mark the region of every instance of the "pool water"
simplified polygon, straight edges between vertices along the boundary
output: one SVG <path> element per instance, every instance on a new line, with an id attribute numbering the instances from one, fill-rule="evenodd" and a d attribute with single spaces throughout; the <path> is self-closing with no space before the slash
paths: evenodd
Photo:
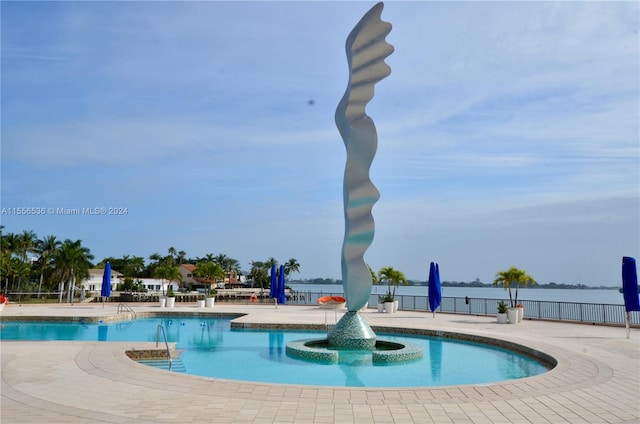
<path id="1" fill-rule="evenodd" d="M 175 342 L 177 349 L 184 351 L 179 358 L 187 373 L 201 376 L 234 380 L 324 386 L 363 387 L 403 387 L 478 384 L 528 377 L 546 372 L 547 368 L 537 361 L 517 353 L 489 345 L 428 336 L 405 336 L 377 333 L 378 338 L 399 342 L 409 342 L 421 346 L 425 352 L 423 358 L 409 363 L 382 365 L 372 364 L 370 356 L 352 351 L 341 351 L 339 364 L 322 364 L 288 357 L 285 351 L 287 342 L 295 340 L 326 337 L 326 333 L 310 331 L 240 330 L 230 329 L 230 319 L 213 318 L 156 317 L 106 324 L 35 322 L 3 322 L 0 334 L 0 340 L 64 340 L 97 341 L 141 341 L 156 342 L 157 325 L 164 325 L 169 342 Z"/>

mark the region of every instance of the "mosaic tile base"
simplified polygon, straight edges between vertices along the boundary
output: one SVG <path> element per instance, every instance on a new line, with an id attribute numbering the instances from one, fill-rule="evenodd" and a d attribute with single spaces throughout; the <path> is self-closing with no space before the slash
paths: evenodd
<path id="1" fill-rule="evenodd" d="M 329 363 L 335 363 L 339 362 L 340 354 L 340 350 L 352 350 L 350 349 L 335 348 L 330 346 L 327 339 L 305 339 L 287 343 L 286 348 L 286 352 L 288 356 L 314 362 Z M 410 361 L 423 357 L 423 350 L 420 346 L 410 343 L 404 344 L 382 340 L 376 340 L 375 350 L 364 349 L 363 352 L 371 352 L 373 364 L 381 364 L 396 363 Z"/>
<path id="2" fill-rule="evenodd" d="M 342 317 L 328 335 L 328 342 L 330 346 L 341 348 L 362 349 L 368 349 L 372 350 L 375 346 L 376 340 L 376 335 L 370 327 L 362 318 L 358 312 L 349 311 Z"/>

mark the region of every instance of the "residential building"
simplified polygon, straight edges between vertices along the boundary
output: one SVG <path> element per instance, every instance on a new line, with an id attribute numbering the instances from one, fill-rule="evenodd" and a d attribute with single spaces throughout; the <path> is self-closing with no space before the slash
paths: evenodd
<path id="1" fill-rule="evenodd" d="M 100 293 L 102 287 L 102 283 L 104 271 L 104 269 L 89 269 L 89 278 L 85 280 L 81 283 L 80 289 L 84 288 L 85 291 L 92 292 Z M 119 277 L 123 277 L 123 274 L 117 271 L 113 270 L 111 272 L 111 290 L 115 290 L 117 286 Z"/>

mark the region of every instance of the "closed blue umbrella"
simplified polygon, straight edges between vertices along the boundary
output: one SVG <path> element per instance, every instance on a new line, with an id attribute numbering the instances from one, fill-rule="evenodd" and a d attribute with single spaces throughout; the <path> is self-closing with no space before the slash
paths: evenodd
<path id="1" fill-rule="evenodd" d="M 428 285 L 428 297 L 430 310 L 433 312 L 434 318 L 436 309 L 440 306 L 441 302 L 441 286 L 440 282 L 439 269 L 438 265 L 431 261 L 430 267 Z"/>
<path id="2" fill-rule="evenodd" d="M 634 258 L 630 257 L 623 257 L 622 266 L 623 294 L 626 313 L 626 324 L 627 338 L 629 338 L 629 329 L 630 315 L 631 311 L 640 311 L 640 302 L 636 266 L 636 262 Z"/>
<path id="3" fill-rule="evenodd" d="M 270 278 L 270 293 L 269 297 L 271 298 L 275 298 L 277 302 L 277 285 L 276 268 L 275 264 L 272 264 Z"/>
<path id="4" fill-rule="evenodd" d="M 281 305 L 286 303 L 285 288 L 285 286 L 284 265 L 281 265 L 279 269 L 278 280 L 278 301 Z"/>
<path id="5" fill-rule="evenodd" d="M 103 275 L 103 279 L 101 289 L 101 295 L 103 299 L 103 309 L 105 304 L 106 298 L 110 298 L 111 288 L 111 267 L 110 262 L 107 262 L 104 269 Z"/>

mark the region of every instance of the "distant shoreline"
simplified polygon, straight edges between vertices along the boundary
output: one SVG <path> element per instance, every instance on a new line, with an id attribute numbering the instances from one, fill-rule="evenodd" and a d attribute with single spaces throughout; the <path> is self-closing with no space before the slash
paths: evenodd
<path id="1" fill-rule="evenodd" d="M 520 287 L 521 289 L 526 288 L 527 290 L 534 289 L 587 290 L 619 290 L 621 287 L 613 286 L 588 286 L 581 284 L 572 285 L 566 284 L 558 284 L 550 283 L 548 284 L 539 284 L 532 286 Z M 445 287 L 478 288 L 497 288 L 493 284 L 473 283 L 442 282 L 440 286 Z M 341 286 L 343 282 L 314 282 L 294 281 L 290 281 L 286 284 L 296 284 L 308 286 L 323 285 L 334 285 Z M 408 286 L 426 287 L 428 282 L 410 282 Z M 386 286 L 386 284 L 376 286 Z"/>

